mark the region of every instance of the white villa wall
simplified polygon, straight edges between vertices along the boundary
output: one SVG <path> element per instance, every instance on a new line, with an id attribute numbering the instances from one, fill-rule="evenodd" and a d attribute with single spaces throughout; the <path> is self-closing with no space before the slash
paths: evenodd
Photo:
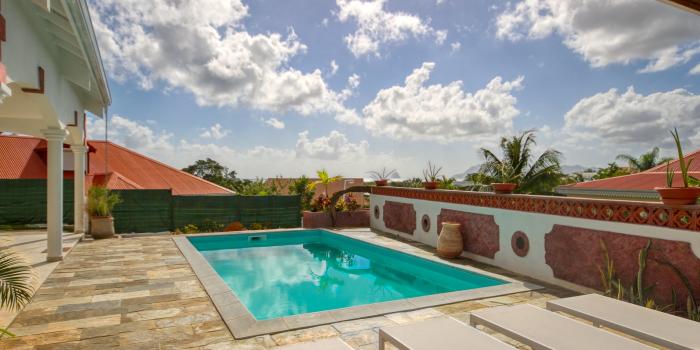
<path id="1" fill-rule="evenodd" d="M 480 214 L 493 215 L 496 223 L 499 227 L 499 249 L 493 259 L 467 252 L 462 253 L 464 257 L 496 266 L 547 282 L 577 289 L 581 287 L 554 277 L 552 269 L 545 263 L 545 234 L 549 233 L 555 224 L 626 234 L 644 237 L 689 242 L 695 255 L 700 257 L 700 233 L 691 231 L 652 226 L 595 220 L 501 209 L 398 197 L 372 194 L 370 198 L 370 225 L 372 229 L 388 233 L 436 247 L 438 235 L 438 225 L 437 218 L 442 208 Z M 416 228 L 413 235 L 397 231 L 386 227 L 383 220 L 383 209 L 386 201 L 412 204 L 416 214 Z M 529 253 L 524 257 L 516 256 L 511 247 L 511 237 L 515 231 L 522 231 L 527 234 L 529 241 Z M 431 224 L 428 232 L 424 232 L 421 226 L 421 218 L 426 213 L 430 218 Z M 373 212 L 376 205 L 380 212 L 379 218 L 375 218 Z"/>

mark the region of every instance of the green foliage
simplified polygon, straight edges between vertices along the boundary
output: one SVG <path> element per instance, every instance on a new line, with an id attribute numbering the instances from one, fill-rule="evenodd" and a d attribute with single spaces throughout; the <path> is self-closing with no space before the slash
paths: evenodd
<path id="1" fill-rule="evenodd" d="M 683 182 L 683 187 L 696 186 L 700 180 L 693 177 L 688 174 L 688 170 L 694 159 L 690 159 L 686 164 L 686 161 L 683 152 L 679 134 L 677 129 L 674 127 L 674 131 L 670 131 L 674 139 L 675 144 L 677 149 L 679 166 L 681 171 L 681 175 Z"/>
<path id="2" fill-rule="evenodd" d="M 217 232 L 223 232 L 225 225 L 213 221 L 208 219 L 205 219 L 200 226 L 193 224 L 188 224 L 183 227 L 180 231 L 186 234 L 202 233 Z"/>
<path id="3" fill-rule="evenodd" d="M 675 309 L 675 304 L 664 306 L 659 305 L 652 296 L 654 285 L 648 286 L 644 286 L 644 276 L 647 266 L 648 252 L 651 247 L 652 241 L 648 240 L 644 247 L 639 251 L 637 259 L 638 265 L 638 271 L 632 284 L 627 287 L 623 286 L 621 280 L 617 277 L 613 263 L 609 256 L 608 250 L 604 242 L 600 239 L 600 244 L 604 254 L 604 261 L 605 267 L 598 267 L 600 274 L 604 295 L 645 307 L 662 311 L 667 311 Z"/>
<path id="4" fill-rule="evenodd" d="M 391 182 L 390 185 L 395 187 L 416 188 L 421 188 L 423 187 L 423 183 L 422 179 L 418 178 L 412 178 L 403 181 L 399 181 Z"/>
<path id="5" fill-rule="evenodd" d="M 336 182 L 342 179 L 342 176 L 337 175 L 335 176 L 330 176 L 326 169 L 320 169 L 322 170 L 317 170 L 317 174 L 318 180 L 314 181 L 309 184 L 309 189 L 314 190 L 319 185 L 323 185 L 324 189 L 323 195 L 328 196 L 328 185 L 332 183 Z"/>
<path id="6" fill-rule="evenodd" d="M 123 201 L 117 193 L 114 193 L 105 187 L 99 186 L 91 186 L 88 192 L 88 197 L 87 210 L 91 217 L 105 217 L 110 216 L 115 206 Z"/>
<path id="7" fill-rule="evenodd" d="M 659 158 L 659 153 L 660 151 L 658 147 L 654 147 L 651 151 L 644 153 L 637 158 L 627 154 L 621 154 L 616 157 L 617 160 L 621 160 L 627 162 L 630 168 L 636 171 L 644 171 L 655 167 L 673 159 L 668 158 Z"/>
<path id="8" fill-rule="evenodd" d="M 289 187 L 289 193 L 295 195 L 299 195 L 301 203 L 301 209 L 305 211 L 311 209 L 311 203 L 313 199 L 315 192 L 315 188 L 310 187 L 311 180 L 305 176 L 303 176 L 295 180 Z"/>
<path id="9" fill-rule="evenodd" d="M 271 186 L 266 183 L 264 179 L 258 178 L 254 180 L 242 180 L 237 182 L 234 188 L 238 195 L 253 196 L 262 196 L 275 195 L 279 193 L 278 189 L 273 185 Z"/>
<path id="10" fill-rule="evenodd" d="M 443 175 L 439 182 L 438 187 L 438 188 L 442 189 L 453 190 L 457 190 L 458 188 L 455 184 L 456 179 L 452 178 L 447 178 L 447 177 Z"/>
<path id="11" fill-rule="evenodd" d="M 438 179 L 441 173 L 442 169 L 443 168 L 434 164 L 429 161 L 427 164 L 427 168 L 423 170 L 423 176 L 425 181 L 428 182 L 434 182 L 438 181 Z"/>
<path id="12" fill-rule="evenodd" d="M 598 180 L 608 178 L 620 176 L 629 175 L 630 174 L 629 170 L 620 167 L 615 163 L 608 163 L 608 167 L 599 169 L 593 177 L 594 180 Z"/>
<path id="13" fill-rule="evenodd" d="M 184 171 L 226 188 L 234 190 L 240 180 L 236 178 L 236 172 L 230 170 L 216 161 L 210 158 L 206 158 L 206 160 L 198 160 L 193 164 L 182 169 Z"/>
<path id="14" fill-rule="evenodd" d="M 682 283 L 686 289 L 687 294 L 685 312 L 686 317 L 691 320 L 700 322 L 700 307 L 694 297 L 693 290 L 689 278 L 677 267 L 668 261 L 664 260 L 654 260 L 658 263 L 664 265 L 668 267 L 672 270 Z M 675 290 L 674 292 L 674 298 L 675 296 Z M 700 271 L 697 272 L 700 274 Z"/>
<path id="15" fill-rule="evenodd" d="M 671 169 L 670 165 L 670 161 L 668 161 L 666 167 L 666 183 L 668 188 L 674 187 L 673 186 L 673 181 L 675 176 L 675 172 Z"/>
<path id="16" fill-rule="evenodd" d="M 35 276 L 31 268 L 24 259 L 14 252 L 8 249 L 0 250 L 0 309 L 19 310 L 25 305 L 30 302 L 34 291 L 33 284 Z M 5 328 L 0 328 L 0 339 L 4 336 L 15 336 Z"/>
<path id="17" fill-rule="evenodd" d="M 272 226 L 268 223 L 251 223 L 249 229 L 252 230 L 259 230 L 270 229 L 271 227 Z"/>
<path id="18" fill-rule="evenodd" d="M 484 185 L 492 183 L 518 183 L 517 193 L 549 193 L 559 184 L 562 176 L 560 162 L 562 156 L 560 152 L 552 149 L 545 150 L 537 159 L 532 153 L 532 149 L 536 144 L 536 138 L 533 130 L 528 130 L 519 135 L 501 138 L 499 147 L 502 153 L 502 157 L 497 157 L 493 151 L 483 148 L 480 151 L 484 161 L 480 168 L 478 176 L 473 176 L 471 180 L 478 180 L 477 184 Z"/>
<path id="19" fill-rule="evenodd" d="M 187 224 L 180 230 L 182 233 L 187 234 L 199 233 L 200 232 L 198 227 L 196 225 L 192 224 Z"/>
<path id="20" fill-rule="evenodd" d="M 385 167 L 382 167 L 384 168 L 374 171 L 369 171 L 368 174 L 375 180 L 384 180 L 389 179 L 398 174 L 396 170 L 397 169 L 394 169 L 390 170 Z"/>
<path id="21" fill-rule="evenodd" d="M 16 253 L 8 249 L 0 250 L 0 309 L 18 310 L 29 302 L 33 293 L 33 289 L 32 284 L 35 278 L 32 270 L 25 260 Z"/>

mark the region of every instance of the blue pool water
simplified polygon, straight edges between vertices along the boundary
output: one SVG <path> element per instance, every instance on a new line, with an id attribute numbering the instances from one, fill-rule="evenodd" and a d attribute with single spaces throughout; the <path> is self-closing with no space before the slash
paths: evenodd
<path id="1" fill-rule="evenodd" d="M 261 320 L 420 296 L 499 285 L 507 282 L 375 245 L 322 230 L 297 230 L 293 231 L 215 236 L 189 237 L 190 241 L 228 285 L 256 319 Z"/>

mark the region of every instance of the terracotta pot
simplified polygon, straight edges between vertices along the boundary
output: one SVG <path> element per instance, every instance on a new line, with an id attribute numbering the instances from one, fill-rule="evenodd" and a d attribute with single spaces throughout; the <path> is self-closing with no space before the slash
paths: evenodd
<path id="1" fill-rule="evenodd" d="M 496 194 L 510 194 L 517 188 L 517 184 L 513 183 L 492 183 L 491 186 L 493 190 Z"/>
<path id="2" fill-rule="evenodd" d="M 115 234 L 114 221 L 113 217 L 90 217 L 90 235 L 95 239 L 101 239 L 114 237 Z"/>
<path id="3" fill-rule="evenodd" d="M 386 179 L 380 179 L 375 181 L 376 186 L 387 186 L 388 184 L 388 180 Z"/>
<path id="4" fill-rule="evenodd" d="M 663 203 L 667 205 L 675 206 L 682 205 L 692 205 L 697 203 L 698 197 L 700 197 L 700 187 L 689 187 L 667 188 L 662 188 L 658 187 L 654 189 L 659 193 L 659 194 Z"/>
<path id="5" fill-rule="evenodd" d="M 424 188 L 430 190 L 432 190 L 437 189 L 438 185 L 438 182 L 436 181 L 426 181 L 428 182 L 423 182 Z"/>
<path id="6" fill-rule="evenodd" d="M 460 256 L 463 250 L 463 239 L 460 230 L 460 223 L 452 223 L 444 222 L 442 225 L 442 229 L 438 238 L 437 249 L 438 256 L 445 258 L 456 258 Z"/>

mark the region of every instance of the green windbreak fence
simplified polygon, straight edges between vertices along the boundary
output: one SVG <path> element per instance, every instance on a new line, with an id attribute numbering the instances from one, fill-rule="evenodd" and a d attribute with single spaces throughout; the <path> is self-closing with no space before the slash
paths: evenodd
<path id="1" fill-rule="evenodd" d="M 46 183 L 46 179 L 0 179 L 0 225 L 9 225 L 42 224 L 46 223 L 47 202 Z M 64 180 L 63 222 L 67 224 L 73 224 L 73 180 Z"/>
<path id="2" fill-rule="evenodd" d="M 191 223 L 200 227 L 205 226 L 211 223 L 226 224 L 233 222 L 241 222 L 244 226 L 249 227 L 253 224 L 261 224 L 266 227 L 283 228 L 296 227 L 300 226 L 300 196 L 173 196 L 173 220 L 175 228 L 180 228 Z"/>
<path id="3" fill-rule="evenodd" d="M 282 228 L 299 227 L 301 222 L 300 196 L 172 196 L 170 190 L 114 190 L 123 201 L 114 208 L 115 229 L 118 233 L 135 232 L 159 232 L 173 230 L 192 224 L 200 228 L 209 227 L 215 225 L 224 226 L 234 222 L 240 222 L 247 227 L 256 224 L 272 228 Z M 0 225 L 42 224 L 46 223 L 46 180 L 0 180 Z M 73 224 L 73 180 L 64 180 L 64 223 Z"/>

